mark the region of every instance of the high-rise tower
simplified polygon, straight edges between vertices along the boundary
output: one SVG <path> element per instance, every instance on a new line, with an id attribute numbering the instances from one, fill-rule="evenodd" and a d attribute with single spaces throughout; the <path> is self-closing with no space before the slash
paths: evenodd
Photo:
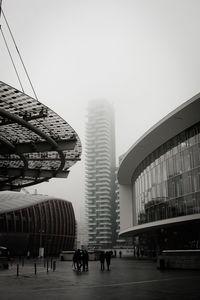
<path id="1" fill-rule="evenodd" d="M 88 108 L 88 118 L 86 128 L 86 204 L 88 220 L 88 244 L 92 247 L 99 247 L 104 248 L 112 246 L 115 236 L 116 229 L 115 192 L 115 140 L 114 117 L 114 111 L 112 105 L 108 102 L 104 100 L 102 101 L 90 101 Z"/>

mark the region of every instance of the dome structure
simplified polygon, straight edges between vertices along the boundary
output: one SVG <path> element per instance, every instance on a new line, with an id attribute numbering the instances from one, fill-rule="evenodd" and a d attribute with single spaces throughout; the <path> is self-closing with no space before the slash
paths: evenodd
<path id="1" fill-rule="evenodd" d="M 75 236 L 75 220 L 74 211 L 71 203 L 65 200 L 43 195 L 35 195 L 25 194 L 18 192 L 2 191 L 0 194 L 0 245 L 6 245 L 12 255 L 25 255 L 29 251 L 32 256 L 38 256 L 39 252 L 39 248 L 44 248 L 44 255 L 58 255 L 63 250 L 72 250 L 74 246 Z"/>

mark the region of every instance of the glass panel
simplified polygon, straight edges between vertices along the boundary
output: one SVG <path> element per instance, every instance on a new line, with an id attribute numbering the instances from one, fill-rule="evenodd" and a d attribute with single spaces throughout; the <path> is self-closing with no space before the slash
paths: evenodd
<path id="1" fill-rule="evenodd" d="M 146 158 L 137 168 L 134 175 L 135 188 L 134 188 L 136 203 L 136 211 L 138 219 L 138 223 L 142 224 L 142 223 L 169 218 L 196 213 L 200 211 L 200 148 L 200 123 L 192 128 L 181 133 L 157 149 Z"/>

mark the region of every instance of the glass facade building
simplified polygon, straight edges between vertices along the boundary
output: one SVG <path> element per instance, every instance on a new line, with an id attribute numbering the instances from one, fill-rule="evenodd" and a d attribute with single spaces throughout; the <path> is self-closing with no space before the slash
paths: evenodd
<path id="1" fill-rule="evenodd" d="M 134 185 L 133 185 L 135 196 L 137 223 L 141 224 L 169 218 L 171 218 L 198 213 L 200 213 L 200 122 L 194 126 L 184 131 L 171 139 L 158 148 L 143 160 L 136 169 L 133 179 Z"/>
<path id="2" fill-rule="evenodd" d="M 118 175 L 120 198 L 120 233 L 121 237 L 137 237 L 137 248 L 146 245 L 156 253 L 163 249 L 175 249 L 200 248 L 200 233 L 199 229 L 200 223 L 200 113 L 200 95 L 199 93 L 172 112 L 156 124 L 137 141 L 126 153 L 119 167 Z"/>

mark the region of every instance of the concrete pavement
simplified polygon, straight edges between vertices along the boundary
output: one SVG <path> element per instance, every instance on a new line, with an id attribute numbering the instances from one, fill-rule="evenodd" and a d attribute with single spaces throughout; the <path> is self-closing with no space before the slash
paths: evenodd
<path id="1" fill-rule="evenodd" d="M 84 272 L 78 273 L 72 270 L 72 263 L 57 261 L 56 270 L 54 273 L 51 269 L 47 274 L 46 267 L 44 268 L 43 263 L 37 263 L 37 275 L 34 274 L 34 266 L 32 261 L 26 262 L 23 268 L 20 264 L 19 277 L 16 276 L 16 264 L 9 270 L 0 270 L 0 299 L 3 300 L 29 300 L 35 299 L 39 300 L 52 299 L 58 300 L 62 299 L 75 300 L 88 300 L 92 299 L 99 300 L 125 300 L 134 299 L 151 300 L 156 299 L 169 300 L 178 299 L 184 300 L 193 299 L 200 299 L 200 271 L 172 270 L 158 271 L 155 262 L 139 260 L 123 259 L 116 258 L 111 261 L 111 271 L 100 271 L 100 264 L 98 261 L 94 262 L 89 262 L 89 272 Z"/>

